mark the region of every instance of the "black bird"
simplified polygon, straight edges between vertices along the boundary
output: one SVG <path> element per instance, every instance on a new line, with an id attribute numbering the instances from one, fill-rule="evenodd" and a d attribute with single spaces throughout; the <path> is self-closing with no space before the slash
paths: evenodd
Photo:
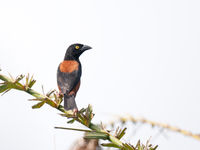
<path id="1" fill-rule="evenodd" d="M 89 46 L 77 43 L 78 44 L 73 44 L 69 46 L 66 52 L 64 59 L 60 64 L 57 71 L 57 82 L 60 93 L 64 95 L 64 108 L 67 110 L 71 110 L 75 112 L 79 111 L 78 110 L 75 100 L 76 94 L 80 86 L 80 80 L 82 72 L 81 64 L 79 58 L 80 55 L 85 51 L 91 49 L 91 47 Z"/>

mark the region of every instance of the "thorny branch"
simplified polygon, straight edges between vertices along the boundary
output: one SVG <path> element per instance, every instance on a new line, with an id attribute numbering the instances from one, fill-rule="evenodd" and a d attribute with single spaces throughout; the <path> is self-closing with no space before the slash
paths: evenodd
<path id="1" fill-rule="evenodd" d="M 31 78 L 28 73 L 28 75 L 27 76 L 21 75 L 16 78 L 13 78 L 10 74 L 10 77 L 0 74 L 0 80 L 4 81 L 0 84 L 0 93 L 4 94 L 13 89 L 19 90 L 27 93 L 35 97 L 32 101 L 37 101 L 38 103 L 32 106 L 33 109 L 40 108 L 45 104 L 47 104 L 52 107 L 62 112 L 62 116 L 72 119 L 67 122 L 72 124 L 75 120 L 90 129 L 89 130 L 77 129 L 69 128 L 57 127 L 55 128 L 80 131 L 84 131 L 85 133 L 84 139 L 100 139 L 109 141 L 109 143 L 103 143 L 102 146 L 108 147 L 112 147 L 124 150 L 154 150 L 158 147 L 156 146 L 154 147 L 150 144 L 142 145 L 139 140 L 136 146 L 134 146 L 129 143 L 122 142 L 121 138 L 125 135 L 126 128 L 124 129 L 117 130 L 115 135 L 113 135 L 110 131 L 106 130 L 103 126 L 99 125 L 97 125 L 91 122 L 94 116 L 93 111 L 91 105 L 88 105 L 87 109 L 83 108 L 74 115 L 72 111 L 66 111 L 62 105 L 61 104 L 62 100 L 62 96 L 56 94 L 56 90 L 49 91 L 47 94 L 42 94 L 32 89 L 32 87 L 35 83 L 37 81 L 33 79 L 33 75 Z M 25 83 L 26 84 L 22 84 L 20 81 L 25 77 Z"/>

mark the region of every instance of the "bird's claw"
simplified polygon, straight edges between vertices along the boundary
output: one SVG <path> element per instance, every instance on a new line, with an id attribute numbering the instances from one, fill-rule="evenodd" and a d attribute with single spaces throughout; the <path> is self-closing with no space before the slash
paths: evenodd
<path id="1" fill-rule="evenodd" d="M 56 91 L 56 96 L 60 98 L 64 96 L 65 95 L 61 92 Z"/>

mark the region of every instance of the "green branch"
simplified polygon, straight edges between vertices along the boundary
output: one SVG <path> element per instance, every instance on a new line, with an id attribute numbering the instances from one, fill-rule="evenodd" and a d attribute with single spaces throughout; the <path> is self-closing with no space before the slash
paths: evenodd
<path id="1" fill-rule="evenodd" d="M 62 112 L 62 114 L 61 115 L 70 119 L 72 119 L 67 122 L 72 124 L 75 120 L 76 121 L 89 128 L 90 130 L 77 129 L 71 128 L 56 127 L 56 128 L 63 129 L 81 131 L 85 132 L 85 137 L 83 138 L 94 139 L 98 139 L 107 140 L 110 142 L 102 144 L 102 146 L 113 147 L 125 150 L 154 150 L 158 147 L 157 146 L 153 148 L 150 144 L 150 147 L 149 145 L 145 146 L 139 143 L 134 147 L 133 145 L 122 142 L 121 139 L 125 134 L 126 127 L 125 129 L 116 130 L 115 135 L 113 135 L 108 131 L 101 126 L 99 125 L 94 124 L 91 122 L 94 116 L 93 111 L 91 105 L 89 105 L 85 110 L 84 108 L 79 111 L 75 114 L 71 111 L 66 111 L 61 103 L 63 98 L 61 95 L 56 94 L 56 90 L 49 91 L 47 94 L 42 94 L 32 89 L 32 87 L 35 83 L 37 81 L 33 79 L 33 75 L 31 78 L 28 73 L 26 77 L 23 75 L 21 75 L 16 78 L 13 78 L 10 74 L 10 77 L 0 74 L 0 80 L 4 81 L 0 84 L 0 93 L 4 94 L 12 89 L 23 91 L 35 97 L 32 101 L 37 101 L 38 103 L 32 106 L 33 109 L 40 108 L 45 104 L 47 104 L 56 109 Z M 25 77 L 26 84 L 19 83 Z"/>

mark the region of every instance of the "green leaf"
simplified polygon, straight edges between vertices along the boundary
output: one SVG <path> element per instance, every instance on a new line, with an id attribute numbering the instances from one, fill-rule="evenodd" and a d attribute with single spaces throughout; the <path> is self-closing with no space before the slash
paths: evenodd
<path id="1" fill-rule="evenodd" d="M 9 89 L 7 85 L 3 85 L 1 86 L 0 87 L 0 93 L 2 93 L 7 90 Z"/>
<path id="2" fill-rule="evenodd" d="M 30 79 L 31 82 L 33 79 L 33 74 Z"/>
<path id="3" fill-rule="evenodd" d="M 33 109 L 39 108 L 43 106 L 45 103 L 45 101 L 41 101 L 43 102 L 40 102 L 32 106 Z"/>
<path id="4" fill-rule="evenodd" d="M 67 111 L 65 111 L 65 113 L 60 114 L 61 116 L 69 118 L 78 118 L 73 114 L 75 113 L 71 110 Z"/>
<path id="5" fill-rule="evenodd" d="M 107 147 L 122 148 L 121 147 L 113 143 L 103 143 L 100 145 Z"/>
<path id="6" fill-rule="evenodd" d="M 84 137 L 84 138 L 89 139 L 101 139 L 105 140 L 109 138 L 108 134 L 101 132 L 87 132 Z"/>
<path id="7" fill-rule="evenodd" d="M 143 150 L 142 146 L 140 145 L 138 145 L 138 150 Z"/>
<path id="8" fill-rule="evenodd" d="M 54 94 L 55 90 L 54 88 L 54 90 L 50 90 L 46 95 L 48 97 L 50 97 L 53 92 Z"/>
<path id="9" fill-rule="evenodd" d="M 75 119 L 72 119 L 67 122 L 67 123 L 71 124 L 74 123 Z"/>
<path id="10" fill-rule="evenodd" d="M 79 118 L 84 125 L 89 126 L 94 115 L 92 112 L 92 106 L 90 105 L 89 104 L 86 110 L 85 109 L 85 114 L 79 111 L 79 112 L 78 114 Z"/>
<path id="11" fill-rule="evenodd" d="M 80 111 L 79 109 L 79 113 L 82 113 L 86 111 L 85 107 L 84 109 L 83 107 Z"/>
<path id="12" fill-rule="evenodd" d="M 57 108 L 57 104 L 55 102 L 48 98 L 44 98 L 44 101 L 51 106 Z"/>
<path id="13" fill-rule="evenodd" d="M 36 80 L 30 80 L 29 84 L 28 85 L 29 88 L 33 88 L 32 87 L 36 82 Z"/>
<path id="14" fill-rule="evenodd" d="M 91 130 L 87 130 L 83 129 L 72 128 L 60 127 L 55 127 L 55 129 L 58 129 L 71 130 L 85 132 L 91 132 Z"/>
<path id="15" fill-rule="evenodd" d="M 123 148 L 121 149 L 130 150 L 135 150 L 135 149 L 132 145 L 125 143 L 124 145 L 123 143 Z"/>
<path id="16" fill-rule="evenodd" d="M 2 81 L 11 82 L 13 81 L 8 77 L 4 75 L 0 74 L 0 78 Z"/>
<path id="17" fill-rule="evenodd" d="M 28 88 L 29 82 L 29 72 L 26 77 L 26 83 L 25 84 L 26 88 Z"/>
<path id="18" fill-rule="evenodd" d="M 85 118 L 85 117 L 82 113 L 78 112 L 77 115 L 78 118 L 81 123 L 87 126 L 88 126 L 87 122 L 87 118 Z"/>
<path id="19" fill-rule="evenodd" d="M 118 132 L 117 138 L 120 139 L 125 135 L 125 132 L 127 128 L 124 128 L 122 131 L 120 128 L 119 134 Z"/>
<path id="20" fill-rule="evenodd" d="M 158 146 L 157 144 L 154 148 L 150 148 L 150 150 L 156 150 Z"/>
<path id="21" fill-rule="evenodd" d="M 136 148 L 140 146 L 141 144 L 140 145 L 140 141 L 139 139 L 136 145 Z"/>
<path id="22" fill-rule="evenodd" d="M 34 99 L 29 99 L 29 101 L 44 101 L 44 98 L 36 98 Z"/>

